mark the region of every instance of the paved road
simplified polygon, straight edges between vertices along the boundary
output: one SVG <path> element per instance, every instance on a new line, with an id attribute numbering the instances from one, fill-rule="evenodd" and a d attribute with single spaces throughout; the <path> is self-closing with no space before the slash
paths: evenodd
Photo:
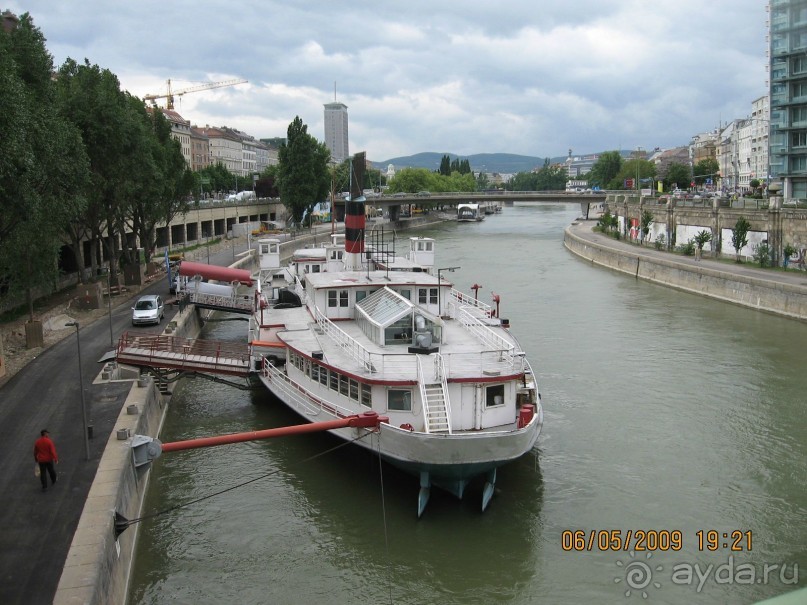
<path id="1" fill-rule="evenodd" d="M 76 336 L 68 337 L 46 350 L 0 388 L 0 491 L 3 495 L 0 511 L 0 602 L 4 605 L 26 605 L 52 603 L 72 539 L 104 449 L 130 388 L 131 383 L 91 384 L 101 369 L 98 359 L 110 350 L 109 322 L 106 316 L 91 324 L 80 327 L 82 376 L 89 424 L 93 426 L 89 461 L 85 454 Z M 34 472 L 33 444 L 42 428 L 48 428 L 55 442 L 60 459 L 57 484 L 43 493 Z M 116 340 L 122 332 L 131 328 L 132 297 L 112 310 L 113 332 Z M 234 254 L 247 248 L 243 242 L 237 250 L 227 249 L 211 256 L 211 264 L 230 265 Z M 160 279 L 137 294 L 168 294 L 167 280 Z M 166 317 L 169 321 L 176 311 L 167 308 Z"/>

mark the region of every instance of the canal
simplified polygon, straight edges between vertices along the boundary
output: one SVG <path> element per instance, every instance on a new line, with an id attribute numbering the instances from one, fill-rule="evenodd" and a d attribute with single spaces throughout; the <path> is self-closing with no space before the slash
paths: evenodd
<path id="1" fill-rule="evenodd" d="M 472 487 L 464 502 L 434 490 L 424 517 L 416 519 L 417 480 L 323 434 L 167 454 L 157 461 L 143 512 L 169 511 L 142 523 L 130 595 L 130 604 L 195 603 L 528 604 L 627 603 L 751 603 L 807 584 L 807 373 L 804 366 L 807 325 L 642 282 L 580 261 L 562 247 L 562 231 L 579 214 L 579 206 L 514 206 L 477 223 L 447 223 L 420 233 L 437 239 L 438 267 L 461 266 L 455 273 L 444 273 L 461 291 L 479 283 L 481 300 L 501 295 L 501 316 L 509 319 L 539 378 L 545 409 L 545 428 L 533 453 L 499 470 L 496 493 L 486 513 L 479 512 L 480 486 Z M 261 390 L 244 391 L 195 378 L 178 384 L 161 438 L 165 441 L 277 426 L 299 421 Z M 213 339 L 244 339 L 244 322 L 224 321 L 209 324 L 204 335 Z"/>

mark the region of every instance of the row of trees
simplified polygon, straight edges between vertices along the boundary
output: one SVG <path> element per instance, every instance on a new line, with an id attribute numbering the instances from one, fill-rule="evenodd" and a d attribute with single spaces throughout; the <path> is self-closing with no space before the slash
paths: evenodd
<path id="1" fill-rule="evenodd" d="M 148 253 L 155 243 L 155 226 L 188 209 L 186 200 L 195 185 L 193 176 L 186 166 L 178 143 L 171 138 L 171 126 L 160 112 L 148 112 L 142 100 L 121 90 L 116 75 L 86 61 L 82 65 L 69 58 L 54 75 L 53 59 L 46 50 L 44 37 L 26 12 L 11 31 L 0 30 L 0 156 L 0 286 L 4 294 L 26 293 L 31 315 L 34 288 L 54 282 L 62 241 L 70 241 L 77 267 L 83 267 L 81 241 L 90 240 L 92 267 L 95 271 L 99 245 L 104 246 L 107 258 L 126 263 L 136 262 L 136 243 L 126 235 L 134 232 Z M 111 265 L 113 277 L 118 268 L 114 261 Z"/>

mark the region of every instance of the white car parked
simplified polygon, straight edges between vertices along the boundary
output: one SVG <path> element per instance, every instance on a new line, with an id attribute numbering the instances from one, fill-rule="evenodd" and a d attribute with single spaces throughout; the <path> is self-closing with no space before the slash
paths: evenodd
<path id="1" fill-rule="evenodd" d="M 132 326 L 147 324 L 151 324 L 160 325 L 164 316 L 164 305 L 162 299 L 159 295 L 147 295 L 139 298 L 132 308 Z"/>

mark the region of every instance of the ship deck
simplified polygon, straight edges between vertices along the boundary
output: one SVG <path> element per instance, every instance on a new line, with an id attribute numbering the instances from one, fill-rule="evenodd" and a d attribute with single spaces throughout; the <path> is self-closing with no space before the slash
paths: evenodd
<path id="1" fill-rule="evenodd" d="M 309 356 L 321 351 L 323 362 L 369 380 L 390 381 L 416 381 L 418 376 L 417 359 L 409 350 L 412 345 L 408 340 L 401 343 L 381 346 L 368 339 L 357 322 L 350 320 L 333 322 L 335 326 L 366 351 L 367 355 L 358 360 L 351 352 L 355 347 L 347 346 L 321 331 L 306 307 L 273 311 L 272 324 L 283 323 L 286 328 L 262 329 L 260 340 L 272 340 L 278 338 L 289 346 Z M 442 357 L 448 380 L 469 379 L 494 380 L 496 376 L 506 376 L 520 374 L 523 370 L 520 356 L 513 357 L 485 348 L 479 339 L 455 319 L 444 319 L 443 342 L 435 345 Z M 496 326 L 487 326 L 494 332 L 520 349 L 506 329 Z M 426 355 L 420 355 L 424 373 L 431 373 L 433 360 Z"/>

